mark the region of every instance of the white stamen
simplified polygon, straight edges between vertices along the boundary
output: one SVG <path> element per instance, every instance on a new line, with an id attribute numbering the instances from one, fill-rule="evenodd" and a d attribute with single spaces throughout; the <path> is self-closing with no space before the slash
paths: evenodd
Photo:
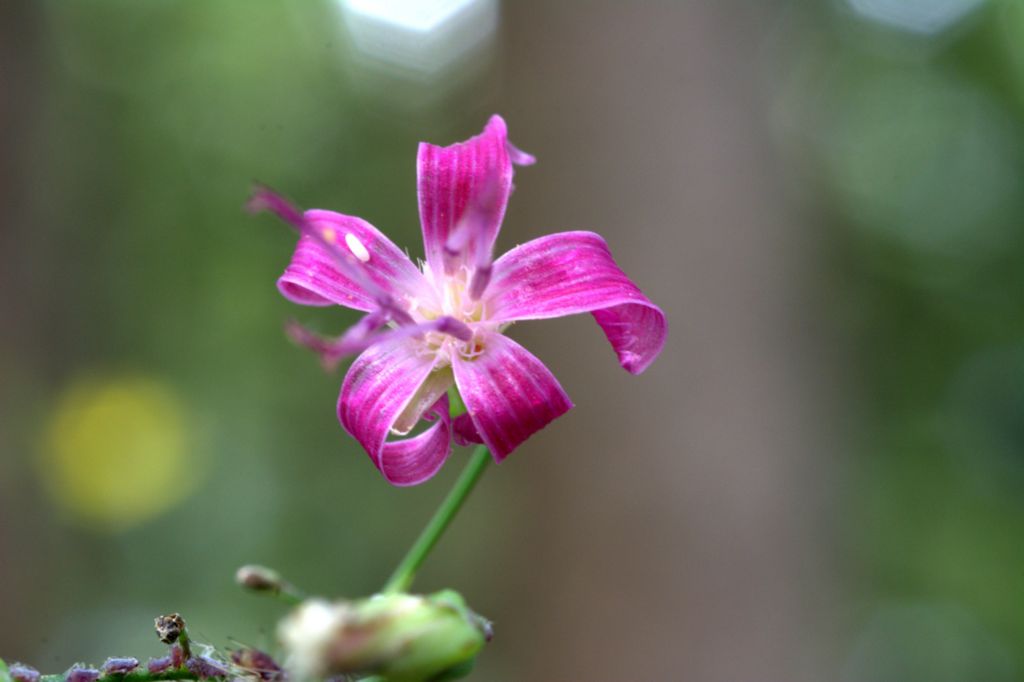
<path id="1" fill-rule="evenodd" d="M 370 253 L 359 239 L 352 233 L 348 233 L 345 237 L 345 242 L 352 254 L 360 261 L 364 263 L 368 262 L 370 259 Z"/>

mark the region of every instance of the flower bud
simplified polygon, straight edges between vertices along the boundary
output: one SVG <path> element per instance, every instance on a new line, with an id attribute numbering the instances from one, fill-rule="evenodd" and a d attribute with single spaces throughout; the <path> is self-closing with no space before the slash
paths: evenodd
<path id="1" fill-rule="evenodd" d="M 279 627 L 279 636 L 290 657 L 285 667 L 299 679 L 323 678 L 345 674 L 380 675 L 392 682 L 417 682 L 432 679 L 471 663 L 488 638 L 489 623 L 468 609 L 460 595 L 450 590 L 430 595 L 386 594 L 355 601 L 330 603 L 323 600 L 308 600 L 298 607 Z"/>
<path id="2" fill-rule="evenodd" d="M 147 663 L 147 669 L 150 674 L 155 675 L 163 673 L 171 669 L 173 666 L 172 656 L 169 655 L 157 658 L 151 658 Z"/>
<path id="3" fill-rule="evenodd" d="M 65 673 L 65 682 L 95 682 L 100 676 L 100 671 L 93 668 L 87 667 L 80 664 L 76 664 Z"/>
<path id="4" fill-rule="evenodd" d="M 104 675 L 121 675 L 129 673 L 135 670 L 140 665 L 137 659 L 129 657 L 110 657 L 105 662 L 101 670 Z"/>
<path id="5" fill-rule="evenodd" d="M 176 613 L 157 617 L 154 622 L 155 628 L 160 641 L 166 644 L 174 644 L 185 631 L 185 623 L 182 617 Z"/>
<path id="6" fill-rule="evenodd" d="M 199 679 L 204 680 L 210 678 L 227 677 L 229 672 L 226 666 L 209 656 L 204 655 L 191 658 L 186 661 L 186 668 Z"/>
<path id="7" fill-rule="evenodd" d="M 235 578 L 237 584 L 244 588 L 258 592 L 268 591 L 277 592 L 281 591 L 283 583 L 281 576 L 275 570 L 259 565 L 246 565 L 237 570 Z"/>
<path id="8" fill-rule="evenodd" d="M 232 664 L 253 676 L 265 680 L 280 680 L 283 676 L 280 667 L 274 659 L 267 653 L 254 648 L 244 648 L 231 652 Z"/>
<path id="9" fill-rule="evenodd" d="M 34 668 L 23 664 L 15 663 L 9 666 L 10 679 L 14 682 L 38 682 L 40 678 L 40 673 Z M 0 671 L 0 679 L 2 679 L 2 671 Z"/>

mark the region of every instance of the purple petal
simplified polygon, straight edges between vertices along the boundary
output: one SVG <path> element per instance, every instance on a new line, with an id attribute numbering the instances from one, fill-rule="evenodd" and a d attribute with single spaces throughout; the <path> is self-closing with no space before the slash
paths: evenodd
<path id="1" fill-rule="evenodd" d="M 447 396 L 443 395 L 436 403 L 432 411 L 438 418 L 434 424 L 423 433 L 411 438 L 386 443 L 382 452 L 380 470 L 387 480 L 395 486 L 409 486 L 421 483 L 432 477 L 442 466 L 451 450 L 450 422 Z"/>
<path id="2" fill-rule="evenodd" d="M 15 663 L 10 666 L 8 670 L 11 679 L 17 682 L 38 682 L 40 678 L 40 673 L 33 667 L 19 663 Z"/>
<path id="3" fill-rule="evenodd" d="M 139 660 L 129 657 L 120 658 L 116 657 L 109 657 L 102 667 L 103 674 L 125 674 L 135 670 L 139 665 Z"/>
<path id="4" fill-rule="evenodd" d="M 442 419 L 424 433 L 412 439 L 386 444 L 387 436 L 400 416 L 435 369 L 437 361 L 435 355 L 422 352 L 422 341 L 408 338 L 388 338 L 370 347 L 354 361 L 344 379 L 338 402 L 338 414 L 340 423 L 364 448 L 380 471 L 395 485 L 411 485 L 425 480 L 435 473 L 450 452 L 450 430 L 447 418 Z"/>
<path id="5" fill-rule="evenodd" d="M 455 242 L 468 253 L 489 253 L 498 234 L 511 189 L 513 160 L 525 160 L 528 156 L 516 150 L 515 159 L 510 156 L 506 124 L 499 115 L 491 118 L 481 134 L 466 141 L 443 147 L 424 142 L 420 144 L 418 155 L 418 195 L 426 258 L 432 272 L 441 273 L 445 266 L 445 247 L 453 231 L 469 211 L 473 227 L 472 244 L 465 243 L 471 239 L 457 238 Z"/>
<path id="6" fill-rule="evenodd" d="M 95 669 L 83 667 L 73 666 L 65 675 L 66 682 L 94 682 L 100 677 L 100 671 Z"/>
<path id="7" fill-rule="evenodd" d="M 361 260 L 369 260 L 368 253 L 361 243 L 349 246 L 350 239 L 346 239 L 346 246 L 341 246 L 334 228 L 315 225 L 297 208 L 284 197 L 265 186 L 257 186 L 247 204 L 247 209 L 253 212 L 270 211 L 295 229 L 301 237 L 305 237 L 320 247 L 323 253 L 344 278 L 374 300 L 380 307 L 391 307 L 394 298 L 372 280 L 362 266 Z M 357 259 L 355 253 L 361 254 L 361 259 Z"/>
<path id="8" fill-rule="evenodd" d="M 399 435 L 404 435 L 410 432 L 421 419 L 433 420 L 436 410 L 432 409 L 454 384 L 454 377 L 450 368 L 442 368 L 431 372 L 410 400 L 391 428 L 392 433 Z"/>
<path id="9" fill-rule="evenodd" d="M 433 295 L 421 272 L 397 246 L 373 226 L 361 219 L 323 210 L 310 210 L 305 213 L 305 220 L 322 234 L 328 242 L 348 251 L 342 255 L 354 261 L 354 267 L 367 277 L 362 281 L 350 271 L 339 266 L 338 256 L 329 252 L 320 240 L 308 234 L 301 235 L 291 261 L 278 281 L 278 287 L 284 296 L 299 304 L 321 306 L 336 304 L 359 310 L 370 311 L 381 307 L 380 290 L 401 303 L 406 299 Z"/>
<path id="10" fill-rule="evenodd" d="M 147 668 L 150 673 L 157 674 L 164 672 L 170 669 L 173 664 L 172 657 L 170 655 L 157 658 L 151 658 L 147 663 Z"/>
<path id="11" fill-rule="evenodd" d="M 550 318 L 591 311 L 611 343 L 622 366 L 632 374 L 639 374 L 651 364 L 663 348 L 667 333 L 666 317 L 617 266 L 605 242 L 599 235 L 589 232 L 563 232 L 541 237 L 509 251 L 495 262 L 487 303 L 492 321 L 507 321 Z"/>
<path id="12" fill-rule="evenodd" d="M 494 166 L 478 170 L 483 180 L 475 190 L 461 217 L 449 233 L 443 249 L 444 271 L 446 275 L 454 275 L 464 264 L 472 269 L 474 283 L 483 272 L 482 286 L 471 284 L 470 295 L 473 300 L 478 300 L 490 276 L 490 268 L 493 258 L 493 239 L 488 237 L 494 214 L 501 202 L 507 202 L 507 196 L 502 195 L 501 173 L 499 168 Z"/>
<path id="13" fill-rule="evenodd" d="M 454 357 L 452 363 L 457 387 L 479 435 L 497 461 L 501 461 L 531 435 L 570 409 L 572 403 L 555 378 L 542 362 L 517 343 L 502 334 L 493 333 L 479 336 L 477 342 L 482 348 L 480 353 L 470 358 Z"/>

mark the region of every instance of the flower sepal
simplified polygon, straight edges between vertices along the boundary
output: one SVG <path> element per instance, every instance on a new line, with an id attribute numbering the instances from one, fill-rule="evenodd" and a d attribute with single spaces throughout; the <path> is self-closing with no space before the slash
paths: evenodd
<path id="1" fill-rule="evenodd" d="M 449 589 L 429 595 L 415 595 L 403 593 L 380 594 L 360 600 L 330 602 L 320 599 L 305 600 L 279 625 L 279 637 L 288 654 L 286 667 L 293 677 L 302 681 L 347 675 L 377 675 L 391 682 L 433 682 L 457 679 L 469 673 L 478 653 L 491 636 L 491 624 L 468 608 L 462 596 Z"/>

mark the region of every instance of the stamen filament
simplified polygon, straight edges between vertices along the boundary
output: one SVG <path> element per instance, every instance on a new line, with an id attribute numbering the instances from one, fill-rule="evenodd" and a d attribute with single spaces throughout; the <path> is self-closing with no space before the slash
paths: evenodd
<path id="1" fill-rule="evenodd" d="M 333 369 L 345 357 L 359 353 L 378 343 L 425 334 L 431 332 L 444 334 L 465 342 L 472 340 L 473 332 L 466 324 L 450 316 L 444 316 L 428 322 L 408 324 L 384 331 L 379 331 L 387 323 L 387 317 L 383 311 L 376 311 L 366 315 L 342 335 L 334 339 L 322 337 L 294 321 L 290 321 L 286 327 L 286 333 L 294 342 L 307 348 L 318 354 L 327 369 Z"/>
<path id="2" fill-rule="evenodd" d="M 481 299 L 490 281 L 492 272 L 491 262 L 487 262 L 486 265 L 477 265 L 473 272 L 467 294 L 471 300 L 476 301 Z"/>
<path id="3" fill-rule="evenodd" d="M 366 315 L 339 337 L 332 339 L 322 337 L 302 326 L 293 320 L 286 323 L 286 333 L 294 342 L 307 348 L 318 354 L 326 369 L 333 369 L 344 357 L 363 351 L 375 342 L 374 333 L 387 323 L 387 315 L 382 311 L 375 311 Z"/>
<path id="4" fill-rule="evenodd" d="M 303 213 L 283 197 L 264 186 L 257 186 L 247 204 L 248 211 L 256 212 L 266 210 L 272 212 L 299 232 L 315 240 L 332 258 L 343 274 L 371 295 L 380 308 L 387 311 L 392 319 L 400 325 L 413 324 L 413 319 L 404 308 L 397 304 L 391 295 L 370 278 L 355 255 L 340 248 L 335 240 L 329 239 L 306 219 Z"/>

